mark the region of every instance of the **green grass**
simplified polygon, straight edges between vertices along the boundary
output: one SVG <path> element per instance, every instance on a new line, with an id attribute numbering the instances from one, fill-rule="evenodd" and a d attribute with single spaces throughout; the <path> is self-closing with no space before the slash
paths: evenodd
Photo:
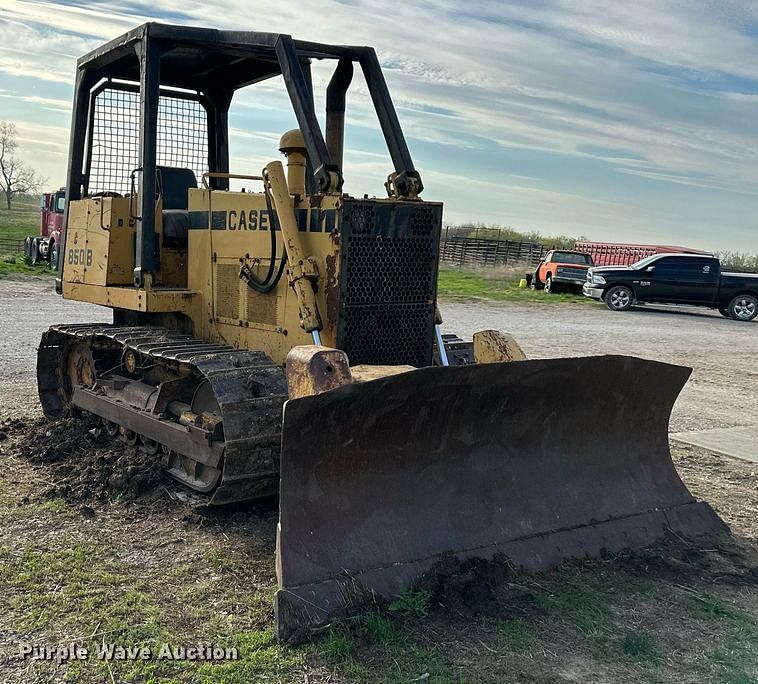
<path id="1" fill-rule="evenodd" d="M 41 276 L 46 277 L 52 277 L 56 274 L 47 262 L 43 262 L 36 265 L 31 265 L 22 254 L 6 256 L 0 256 L 0 278 L 12 275 Z"/>
<path id="2" fill-rule="evenodd" d="M 22 240 L 28 236 L 39 235 L 40 219 L 40 210 L 39 203 L 24 197 L 14 201 L 10 212 L 5 208 L 4 201 L 0 209 L 0 239 Z"/>
<path id="3" fill-rule="evenodd" d="M 353 636 L 345 626 L 340 625 L 330 627 L 323 639 L 319 644 L 319 651 L 322 658 L 328 663 L 335 664 L 342 662 L 350 658 L 354 653 L 356 646 Z"/>
<path id="4" fill-rule="evenodd" d="M 0 207 L 0 242 L 7 240 L 23 241 L 27 236 L 34 236 L 39 234 L 40 213 L 38 202 L 24 197 L 16 200 L 10 212 L 4 206 Z M 51 276 L 55 274 L 46 262 L 33 266 L 26 261 L 22 252 L 10 254 L 5 254 L 0 250 L 0 278 L 10 275 L 24 275 Z"/>
<path id="5" fill-rule="evenodd" d="M 758 684 L 758 619 L 754 616 L 731 606 L 720 598 L 708 593 L 692 595 L 687 607 L 693 616 L 703 621 L 712 623 L 726 633 L 726 637 L 719 646 L 708 652 L 708 658 L 720 674 L 720 680 L 726 684 Z"/>
<path id="6" fill-rule="evenodd" d="M 541 290 L 535 290 L 519 287 L 519 278 L 509 275 L 498 277 L 497 271 L 489 272 L 485 271 L 473 272 L 456 269 L 440 269 L 438 280 L 438 294 L 441 298 L 454 299 L 462 299 L 481 298 L 499 301 L 552 304 L 561 302 L 584 303 L 594 303 L 591 299 L 585 297 L 580 293 L 563 292 L 552 294 L 548 294 Z"/>
<path id="7" fill-rule="evenodd" d="M 754 684 L 757 643 L 755 619 L 712 594 L 666 594 L 667 611 L 674 606 L 709 635 L 710 646 L 685 670 L 667 670 L 666 630 L 676 633 L 676 620 L 661 632 L 655 619 L 633 630 L 628 627 L 627 616 L 645 616 L 637 590 L 625 591 L 631 578 L 574 569 L 540 574 L 529 586 L 536 598 L 535 607 L 522 617 L 476 618 L 450 623 L 433 614 L 427 593 L 416 589 L 401 593 L 394 611 L 374 610 L 332 625 L 307 645 L 293 646 L 278 643 L 273 634 L 270 592 L 244 586 L 245 554 L 213 544 L 189 560 L 161 567 L 159 583 L 154 572 L 146 577 L 140 564 L 120 559 L 107 544 L 81 540 L 75 535 L 42 546 L 31 538 L 0 546 L 0 608 L 15 632 L 45 643 L 78 636 L 91 651 L 104 639 L 126 646 L 145 645 L 156 653 L 164 643 L 189 645 L 202 641 L 237 650 L 239 659 L 217 663 L 193 663 L 158 660 L 105 662 L 95 659 L 67 664 L 66 671 L 69 681 L 110 681 L 111 670 L 115 681 L 242 684 L 250 681 L 301 682 L 305 672 L 318 673 L 315 681 L 408 682 L 425 676 L 433 682 L 510 681 L 520 667 L 530 668 L 536 653 L 567 652 L 605 673 L 644 671 L 656 681 L 675 681 L 679 674 L 692 681 L 702 671 L 701 681 Z M 69 518 L 77 510 L 59 502 L 55 507 L 34 507 L 33 514 Z M 213 590 L 205 573 L 219 573 L 212 581 L 222 583 Z"/>
<path id="8" fill-rule="evenodd" d="M 520 618 L 511 618 L 513 619 L 502 620 L 500 624 L 500 628 L 506 648 L 510 651 L 517 652 L 523 652 L 533 645 L 535 638 L 532 628 L 529 623 Z"/>
<path id="9" fill-rule="evenodd" d="M 399 642 L 401 638 L 401 633 L 394 623 L 377 612 L 371 612 L 361 617 L 361 627 L 365 637 L 370 643 L 387 646 Z"/>
<path id="10" fill-rule="evenodd" d="M 431 595 L 427 590 L 408 588 L 397 596 L 389 605 L 389 610 L 404 616 L 421 618 L 428 616 L 428 606 Z"/>
<path id="11" fill-rule="evenodd" d="M 539 602 L 541 606 L 551 614 L 564 617 L 571 621 L 579 631 L 589 636 L 601 636 L 607 631 L 609 623 L 609 609 L 605 599 L 600 593 L 587 587 L 569 586 L 561 587 L 555 592 L 548 593 L 540 597 Z"/>
<path id="12" fill-rule="evenodd" d="M 645 633 L 632 632 L 627 634 L 622 638 L 620 643 L 621 649 L 625 655 L 639 662 L 657 664 L 662 660 L 662 652 L 660 648 L 653 637 Z"/>
<path id="13" fill-rule="evenodd" d="M 54 634 L 41 640 L 52 644 L 61 639 L 76 639 L 93 653 L 102 640 L 126 646 L 144 645 L 157 654 L 163 644 L 188 645 L 211 641 L 217 646 L 237 648 L 239 659 L 220 663 L 191 664 L 186 662 L 156 659 L 106 662 L 93 657 L 88 660 L 68 663 L 68 672 L 73 681 L 110 681 L 109 665 L 119 681 L 188 681 L 188 670 L 196 670 L 197 680 L 204 682 L 250 682 L 262 675 L 284 677 L 302 662 L 303 651 L 277 644 L 268 616 L 270 601 L 249 600 L 244 594 L 223 597 L 231 603 L 227 606 L 217 597 L 209 599 L 196 575 L 185 566 L 165 567 L 168 583 L 160 587 L 141 575 L 139 568 L 115 560 L 105 545 L 71 542 L 57 549 L 28 546 L 17 554 L 6 548 L 0 549 L 0 581 L 4 588 L 0 609 L 13 623 L 17 633 L 42 636 L 54 627 Z M 180 602 L 179 621 L 204 624 L 199 637 L 186 638 L 186 626 L 178 624 L 166 613 L 167 601 Z M 209 552 L 206 559 L 209 569 L 218 569 L 218 555 Z M 217 620 L 219 610 L 228 613 L 238 611 L 226 622 Z M 190 587 L 180 598 L 171 588 Z M 341 656 L 335 646 L 335 657 Z M 261 623 L 262 628 L 250 628 Z"/>
<path id="14" fill-rule="evenodd" d="M 289 673 L 301 663 L 302 658 L 298 650 L 277 643 L 272 628 L 265 628 L 245 631 L 235 634 L 229 641 L 218 645 L 237 648 L 238 659 L 220 663 L 204 663 L 197 669 L 197 681 L 207 684 L 244 684 L 255 681 L 286 681 Z M 184 677 L 180 681 L 186 681 Z"/>
<path id="15" fill-rule="evenodd" d="M 204 555 L 205 559 L 212 567 L 221 572 L 231 572 L 236 566 L 236 564 L 232 558 L 219 549 L 209 549 Z"/>

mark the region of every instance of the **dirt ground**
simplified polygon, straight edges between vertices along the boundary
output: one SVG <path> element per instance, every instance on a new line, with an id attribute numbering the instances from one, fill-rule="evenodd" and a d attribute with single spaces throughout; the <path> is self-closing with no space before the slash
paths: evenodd
<path id="1" fill-rule="evenodd" d="M 109 311 L 59 300 L 48 281 L 0 281 L 0 317 L 7 332 L 0 341 L 0 586 L 0 682 L 412 682 L 718 682 L 747 684 L 758 682 L 758 466 L 679 444 L 672 450 L 678 472 L 695 496 L 711 503 L 735 535 L 693 544 L 677 538 L 639 554 L 569 563 L 549 572 L 525 573 L 488 567 L 459 567 L 442 583 L 429 584 L 395 610 L 382 606 L 354 623 L 333 626 L 311 644 L 294 648 L 277 644 L 271 631 L 276 513 L 274 505 L 241 508 L 220 513 L 198 508 L 180 489 L 144 463 L 135 449 L 91 435 L 77 423 L 45 423 L 36 404 L 34 360 L 36 342 L 49 323 L 109 319 Z M 756 328 L 703 313 L 643 310 L 624 315 L 589 306 L 528 307 L 474 302 L 448 302 L 442 307 L 447 329 L 466 336 L 476 329 L 497 328 L 515 333 L 530 357 L 600 353 L 629 353 L 693 366 L 695 372 L 676 408 L 672 428 L 677 431 L 757 424 Z M 177 662 L 87 661 L 61 665 L 18 658 L 19 642 L 67 643 L 72 639 L 94 648 L 99 643 L 145 644 L 209 642 L 239 648 L 240 660 L 222 664 Z"/>

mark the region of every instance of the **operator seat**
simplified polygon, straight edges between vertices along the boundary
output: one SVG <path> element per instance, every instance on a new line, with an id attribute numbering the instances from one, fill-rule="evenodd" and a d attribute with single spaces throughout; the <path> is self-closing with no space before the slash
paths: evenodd
<path id="1" fill-rule="evenodd" d="M 162 200 L 163 247 L 177 249 L 185 249 L 188 244 L 189 218 L 188 203 L 188 189 L 197 187 L 197 179 L 192 169 L 164 166 L 156 166 L 157 191 Z"/>

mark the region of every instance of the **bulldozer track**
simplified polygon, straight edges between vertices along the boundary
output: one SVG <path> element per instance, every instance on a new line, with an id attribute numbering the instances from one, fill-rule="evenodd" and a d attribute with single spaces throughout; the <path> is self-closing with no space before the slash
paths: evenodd
<path id="1" fill-rule="evenodd" d="M 38 352 L 38 382 L 40 399 L 46 415 L 59 418 L 76 406 L 107 421 L 125 426 L 130 435 L 137 433 L 149 445 L 160 441 L 155 435 L 174 435 L 173 444 L 187 444 L 182 450 L 164 454 L 169 474 L 196 490 L 207 492 L 213 505 L 270 496 L 278 492 L 282 405 L 287 398 L 286 382 L 283 370 L 261 351 L 242 350 L 219 344 L 206 343 L 181 332 L 159 327 L 125 327 L 97 324 L 53 325 L 43 336 Z M 222 435 L 221 439 L 180 424 L 165 411 L 136 408 L 104 394 L 101 388 L 114 370 L 113 358 L 124 359 L 127 351 L 133 353 L 141 368 L 161 368 L 174 380 L 187 379 L 195 394 L 206 381 L 215 399 L 221 419 Z M 66 373 L 74 348 L 79 356 L 89 351 L 94 372 L 91 385 L 79 383 L 74 387 Z M 195 479 L 189 472 L 199 464 L 217 478 Z M 116 415 L 124 417 L 121 421 L 113 421 Z M 144 378 L 138 374 L 134 381 L 139 382 Z"/>

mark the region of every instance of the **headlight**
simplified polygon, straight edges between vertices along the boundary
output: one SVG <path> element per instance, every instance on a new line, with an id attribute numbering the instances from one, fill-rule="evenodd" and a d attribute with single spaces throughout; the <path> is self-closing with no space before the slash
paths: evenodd
<path id="1" fill-rule="evenodd" d="M 597 275 L 593 274 L 592 279 L 592 283 L 594 284 L 601 285 L 606 283 L 606 279 L 601 275 L 597 274 Z"/>

